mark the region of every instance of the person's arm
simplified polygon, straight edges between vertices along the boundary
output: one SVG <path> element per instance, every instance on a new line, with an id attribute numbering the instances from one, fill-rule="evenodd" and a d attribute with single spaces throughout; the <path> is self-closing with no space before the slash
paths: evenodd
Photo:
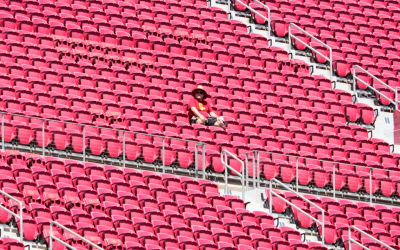
<path id="1" fill-rule="evenodd" d="M 199 118 L 202 122 L 206 121 L 206 118 L 198 111 L 196 107 L 191 107 L 191 111 L 198 117 L 199 117 Z"/>
<path id="2" fill-rule="evenodd" d="M 215 111 L 211 111 L 209 114 L 210 116 L 215 118 L 218 119 L 218 116 L 213 112 Z"/>

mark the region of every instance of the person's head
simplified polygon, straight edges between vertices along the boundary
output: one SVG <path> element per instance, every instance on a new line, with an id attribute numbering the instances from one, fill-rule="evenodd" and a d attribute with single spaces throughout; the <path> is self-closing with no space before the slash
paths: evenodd
<path id="1" fill-rule="evenodd" d="M 196 100 L 201 101 L 207 98 L 208 96 L 207 92 L 205 91 L 201 85 L 197 86 L 194 90 L 193 88 L 192 94 L 193 96 Z"/>
<path id="2" fill-rule="evenodd" d="M 203 100 L 205 95 L 203 90 L 196 90 L 195 93 L 194 98 L 195 96 L 195 99 L 199 100 Z"/>

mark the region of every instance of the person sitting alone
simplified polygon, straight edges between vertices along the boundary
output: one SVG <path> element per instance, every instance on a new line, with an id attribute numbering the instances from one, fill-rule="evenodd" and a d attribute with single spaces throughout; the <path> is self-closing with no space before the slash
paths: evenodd
<path id="1" fill-rule="evenodd" d="M 213 111 L 209 103 L 204 100 L 209 97 L 207 93 L 204 89 L 200 84 L 199 86 L 192 90 L 192 94 L 193 98 L 189 103 L 189 114 L 190 124 L 198 124 L 210 126 L 222 127 L 224 126 L 224 122 L 222 117 L 218 117 Z"/>

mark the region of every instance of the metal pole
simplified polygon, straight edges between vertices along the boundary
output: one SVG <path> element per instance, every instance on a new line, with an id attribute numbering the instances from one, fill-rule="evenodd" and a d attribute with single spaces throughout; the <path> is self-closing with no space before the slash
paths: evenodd
<path id="1" fill-rule="evenodd" d="M 256 152 L 253 151 L 252 155 L 253 157 L 253 189 L 256 189 L 257 184 L 256 180 L 256 176 L 258 171 L 258 168 L 256 171 L 256 160 L 255 158 Z"/>
<path id="2" fill-rule="evenodd" d="M 330 53 L 330 75 L 331 75 L 330 79 L 332 82 L 333 76 L 333 65 L 332 67 L 333 63 L 332 60 L 333 62 L 332 53 L 332 48 L 329 47 Z"/>
<path id="3" fill-rule="evenodd" d="M 296 157 L 296 192 L 299 192 L 299 157 Z"/>
<path id="4" fill-rule="evenodd" d="M 244 185 L 245 177 L 244 171 L 245 171 L 244 163 L 243 162 L 241 163 L 242 167 L 241 165 L 242 169 L 242 185 Z M 242 188 L 242 198 L 243 202 L 247 202 L 245 200 L 245 191 L 243 187 Z"/>
<path id="5" fill-rule="evenodd" d="M 20 233 L 21 231 L 20 240 L 22 244 L 23 242 L 23 211 L 22 202 L 19 203 L 20 207 L 19 205 L 20 209 Z"/>
<path id="6" fill-rule="evenodd" d="M 197 146 L 199 145 L 195 145 L 195 154 L 194 158 L 195 162 L 195 177 L 197 181 L 198 178 L 198 150 Z"/>
<path id="7" fill-rule="evenodd" d="M 355 68 L 352 69 L 353 73 L 353 89 L 355 96 L 354 94 L 355 98 L 356 103 L 357 101 L 357 96 L 356 81 L 357 83 L 356 76 L 357 78 L 356 73 L 356 72 Z"/>
<path id="8" fill-rule="evenodd" d="M 202 156 L 203 172 L 203 179 L 205 179 L 206 174 L 206 170 L 205 155 L 205 149 L 206 151 L 205 147 L 205 143 L 203 143 L 202 148 Z"/>
<path id="9" fill-rule="evenodd" d="M 162 161 L 163 173 L 165 173 L 165 139 L 163 136 L 162 141 Z"/>
<path id="10" fill-rule="evenodd" d="M 335 190 L 336 186 L 335 188 L 336 185 L 335 180 L 335 173 L 336 167 L 334 162 L 333 164 L 333 182 L 332 180 L 333 184 L 332 182 L 333 190 L 333 197 L 335 200 L 335 192 L 336 194 Z"/>
<path id="11" fill-rule="evenodd" d="M 225 164 L 225 188 L 224 186 L 225 190 L 224 189 L 225 193 L 226 194 L 227 194 L 228 188 L 227 189 L 228 175 L 228 168 L 226 167 L 227 163 L 227 155 L 224 151 L 222 157 L 223 157 L 223 161 Z"/>
<path id="12" fill-rule="evenodd" d="M 4 112 L 2 115 L 2 150 L 4 153 L 5 149 L 5 142 L 4 135 L 5 137 L 5 133 L 4 129 L 5 131 L 4 122 Z"/>
<path id="13" fill-rule="evenodd" d="M 325 212 L 326 211 L 322 210 L 322 244 L 326 243 L 325 242 L 325 215 L 324 217 Z"/>
<path id="14" fill-rule="evenodd" d="M 269 190 L 269 205 L 270 215 L 272 215 L 272 179 L 270 181 L 269 188 L 270 192 Z"/>
<path id="15" fill-rule="evenodd" d="M 51 222 L 50 225 L 50 229 L 49 244 L 49 250 L 53 250 L 52 244 L 53 246 L 52 242 L 53 240 L 52 239 L 53 231 L 52 233 L 53 229 L 53 226 Z"/>
<path id="16" fill-rule="evenodd" d="M 351 228 L 349 228 L 348 235 L 349 233 L 348 238 L 348 250 L 351 250 Z"/>
<path id="17" fill-rule="evenodd" d="M 292 53 L 292 48 L 291 33 L 291 25 L 289 25 L 288 29 L 289 43 L 289 54 Z M 294 57 L 292 54 L 292 59 Z"/>
<path id="18" fill-rule="evenodd" d="M 257 192 L 260 188 L 260 171 L 261 173 L 260 166 L 260 159 L 259 157 L 260 153 L 261 152 L 257 151 L 257 186 L 258 184 L 257 188 Z"/>
<path id="19" fill-rule="evenodd" d="M 249 180 L 248 176 L 249 178 L 249 174 L 248 172 L 250 171 L 247 171 L 246 172 L 246 176 L 247 174 L 246 179 L 246 191 L 249 190 Z M 248 155 L 246 152 L 245 156 L 246 168 L 248 170 L 249 166 L 248 168 Z M 244 173 L 245 172 L 241 173 L 244 174 Z"/>
<path id="20" fill-rule="evenodd" d="M 372 205 L 372 168 L 370 168 L 370 202 Z"/>
<path id="21" fill-rule="evenodd" d="M 83 162 L 85 162 L 85 158 L 86 156 L 84 155 L 86 154 L 85 150 L 86 152 L 85 147 L 86 149 L 85 140 L 85 125 L 83 125 L 83 134 L 82 132 L 83 138 Z"/>
<path id="22" fill-rule="evenodd" d="M 125 155 L 126 151 L 125 147 L 126 147 L 125 131 L 123 133 L 123 166 L 125 169 L 126 162 L 125 162 L 126 160 Z"/>
<path id="23" fill-rule="evenodd" d="M 45 120 L 43 120 L 42 123 L 42 144 L 43 142 L 42 149 L 42 155 L 44 158 L 45 154 Z"/>

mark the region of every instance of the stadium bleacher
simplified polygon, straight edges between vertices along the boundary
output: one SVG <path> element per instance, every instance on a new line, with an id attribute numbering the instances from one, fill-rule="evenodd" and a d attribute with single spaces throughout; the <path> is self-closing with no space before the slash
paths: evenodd
<path id="1" fill-rule="evenodd" d="M 279 37 L 287 36 L 289 23 L 296 24 L 315 37 L 321 40 L 332 49 L 334 70 L 338 77 L 348 77 L 351 73 L 351 69 L 357 64 L 394 89 L 400 86 L 398 76 L 399 54 L 398 50 L 399 40 L 398 20 L 399 16 L 399 3 L 395 1 L 361 0 L 337 1 L 282 1 L 268 0 L 262 2 L 271 9 L 271 25 L 275 35 Z M 391 99 L 395 99 L 395 92 L 363 72 L 358 72 L 359 77 L 367 83 Z M 329 50 L 314 41 L 308 36 L 298 30 L 293 29 L 293 34 L 316 49 L 324 55 L 329 57 Z M 248 4 L 257 11 L 267 17 L 267 10 L 255 1 L 249 0 L 244 0 L 243 3 Z M 379 105 L 391 105 L 391 103 L 380 95 L 376 94 Z M 258 24 L 265 24 L 266 20 L 253 13 L 253 21 Z M 293 39 L 294 47 L 298 50 L 305 50 L 306 46 Z M 242 4 L 233 1 L 235 10 L 242 11 L 246 9 Z M 314 53 L 315 61 L 319 63 L 325 63 L 326 59 Z M 357 88 L 367 91 L 367 86 L 357 82 Z"/>
<path id="2" fill-rule="evenodd" d="M 0 101 L 2 140 L 13 148 L 34 151 L 42 147 L 44 156 L 7 150 L 0 153 L 0 185 L 2 191 L 20 200 L 24 206 L 0 194 L 0 204 L 17 214 L 23 209 L 23 233 L 18 219 L 0 208 L 0 224 L 16 227 L 25 242 L 1 235 L 0 248 L 7 250 L 24 250 L 26 242 L 35 242 L 50 247 L 50 223 L 57 222 L 103 249 L 150 250 L 289 250 L 326 250 L 334 246 L 349 248 L 349 227 L 355 226 L 394 249 L 399 249 L 400 209 L 384 205 L 309 195 L 304 196 L 324 209 L 324 235 L 321 226 L 278 198 L 273 198 L 273 214 L 253 208 L 235 195 L 221 195 L 218 186 L 212 181 L 60 158 L 60 151 L 68 158 L 81 154 L 109 159 L 170 166 L 183 169 L 204 169 L 216 174 L 228 171 L 220 159 L 223 149 L 245 161 L 247 152 L 262 151 L 257 171 L 265 181 L 277 178 L 286 183 L 298 181 L 300 185 L 396 199 L 400 194 L 399 154 L 393 152 L 392 145 L 370 135 L 378 113 L 373 107 L 355 101 L 351 93 L 337 88 L 327 77 L 313 74 L 310 65 L 303 60 L 290 58 L 287 50 L 272 45 L 265 36 L 256 33 L 244 22 L 232 18 L 232 14 L 203 0 L 128 0 L 124 1 L 104 0 L 2 0 L 0 5 Z M 361 66 L 393 88 L 399 86 L 397 76 L 399 35 L 397 22 L 400 7 L 397 1 L 339 0 L 301 1 L 263 0 L 271 10 L 271 25 L 274 37 L 287 37 L 289 23 L 294 23 L 333 48 L 334 72 L 338 77 L 349 77 L 353 65 Z M 189 124 L 187 111 L 192 89 L 199 85 L 203 86 L 216 113 L 225 118 L 227 129 Z M 95 248 L 56 224 L 52 228 L 53 235 L 78 250 Z M 320 221 L 322 213 L 291 192 L 274 191 Z M 351 231 L 352 238 L 368 248 L 387 249 L 359 232 Z M 360 71 L 357 75 L 393 100 L 394 93 Z M 294 34 L 327 56 L 327 49 L 312 42 L 309 37 L 294 30 Z M 267 10 L 252 0 L 240 0 L 266 16 Z M 240 164 L 232 160 L 228 164 L 241 174 L 255 175 L 250 168 L 243 172 Z M 307 239 L 304 230 L 323 239 L 324 243 Z M 232 0 L 233 11 L 246 11 L 246 7 Z M 62 243 L 52 240 L 52 250 L 67 249 Z M 263 25 L 267 22 L 253 13 L 250 21 Z M 290 219 L 293 224 L 283 226 L 275 221 L 281 218 Z M 376 94 L 379 105 L 390 106 L 390 102 Z M 306 50 L 305 46 L 293 40 L 295 50 Z M 314 62 L 322 64 L 327 60 L 314 54 Z M 365 84 L 357 84 L 357 89 L 366 90 Z M 351 244 L 352 249 L 362 249 L 357 245 Z"/>
<path id="3" fill-rule="evenodd" d="M 278 249 L 297 246 L 303 249 L 327 249 L 317 242 L 303 243 L 301 233 L 291 227 L 283 226 L 277 227 L 276 218 L 265 211 L 255 211 L 247 210 L 243 200 L 231 195 L 220 195 L 217 184 L 207 180 L 198 180 L 188 177 L 179 177 L 169 174 L 162 174 L 125 168 L 66 160 L 49 157 L 42 158 L 38 156 L 10 151 L 6 154 L 2 154 L 2 163 L 0 184 L 3 191 L 23 202 L 24 239 L 45 243 L 49 243 L 50 222 L 55 221 L 105 249 L 113 248 L 132 249 L 201 249 L 205 248 L 220 249 Z M 349 226 L 356 226 L 392 247 L 397 248 L 400 225 L 399 220 L 400 208 L 374 204 L 310 195 L 303 195 L 308 199 L 325 210 L 325 243 L 342 245 L 347 243 Z M 274 196 L 273 201 L 273 213 L 293 214 L 294 222 L 298 228 L 317 230 L 321 235 L 321 227 Z M 274 191 L 320 221 L 321 211 L 312 207 L 291 192 Z M 54 236 L 79 249 L 85 249 L 89 245 L 54 225 L 53 230 Z M 2 238 L 3 249 L 18 249 L 22 244 L 14 239 Z M 6 197 L 2 197 L 1 204 L 15 213 L 19 212 L 19 205 Z M 365 246 L 375 246 L 378 244 L 356 232 L 352 235 Z M 1 209 L 0 213 L 1 223 L 9 223 L 13 217 Z M 55 249 L 66 249 L 61 245 L 53 242 Z M 13 223 L 18 226 L 19 221 L 14 219 Z M 269 198 L 269 189 L 265 193 Z"/>

